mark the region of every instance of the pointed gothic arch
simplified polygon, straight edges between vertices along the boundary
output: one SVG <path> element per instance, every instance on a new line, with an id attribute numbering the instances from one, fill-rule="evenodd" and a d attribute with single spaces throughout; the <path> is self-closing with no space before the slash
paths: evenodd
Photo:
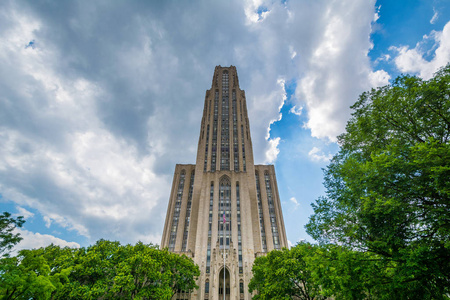
<path id="1" fill-rule="evenodd" d="M 222 185 L 231 186 L 231 181 L 229 176 L 225 175 L 224 175 L 220 178 L 219 182 L 221 186 Z"/>

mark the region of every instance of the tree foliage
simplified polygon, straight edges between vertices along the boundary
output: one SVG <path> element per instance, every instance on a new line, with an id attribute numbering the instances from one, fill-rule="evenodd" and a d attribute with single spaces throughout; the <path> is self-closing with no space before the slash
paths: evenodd
<path id="1" fill-rule="evenodd" d="M 3 212 L 0 216 L 0 256 L 7 256 L 12 248 L 18 243 L 22 240 L 19 233 L 14 233 L 15 228 L 23 226 L 24 221 L 23 217 L 20 216 L 16 218 L 11 217 L 11 214 L 7 212 Z"/>
<path id="2" fill-rule="evenodd" d="M 32 250 L 22 250 L 17 257 L 6 257 L 0 261 L 0 299 L 50 299 L 52 293 L 56 288 L 61 286 L 67 279 L 68 273 L 66 269 L 59 273 L 51 271 L 50 265 L 44 257 L 38 251 Z"/>
<path id="3" fill-rule="evenodd" d="M 424 81 L 416 77 L 402 76 L 396 79 L 393 84 L 364 93 L 352 107 L 354 112 L 346 128 L 346 132 L 338 138 L 341 148 L 325 171 L 326 196 L 319 198 L 313 206 L 314 212 L 307 226 L 308 233 L 322 243 L 335 243 L 360 251 L 379 255 L 383 285 L 398 299 L 410 299 L 445 298 L 450 292 L 450 81 L 450 64 L 435 74 L 434 78 Z"/>
<path id="4" fill-rule="evenodd" d="M 118 242 L 100 240 L 93 246 L 78 249 L 64 248 L 53 245 L 44 248 L 20 251 L 18 256 L 4 259 L 0 261 L 0 299 L 166 299 L 170 299 L 178 290 L 191 291 L 197 287 L 195 281 L 199 274 L 198 266 L 193 263 L 192 259 L 172 253 L 166 250 L 159 250 L 156 246 L 139 243 L 135 245 L 122 245 Z"/>
<path id="5" fill-rule="evenodd" d="M 306 300 L 323 299 L 319 292 L 319 286 L 312 279 L 312 269 L 306 261 L 313 256 L 317 247 L 310 244 L 302 243 L 291 249 L 284 249 L 280 251 L 270 251 L 267 255 L 256 258 L 252 268 L 253 276 L 249 284 L 249 292 L 257 291 L 257 294 L 252 298 L 261 300 L 270 299 L 299 299 Z"/>
<path id="6" fill-rule="evenodd" d="M 261 300 L 268 299 L 298 299 L 307 300 L 330 299 L 397 299 L 396 295 L 391 291 L 389 286 L 385 284 L 392 266 L 378 255 L 373 253 L 357 251 L 341 246 L 330 244 L 315 245 L 308 243 L 300 243 L 290 249 L 284 249 L 280 251 L 271 251 L 265 256 L 257 257 L 252 268 L 253 276 L 249 284 L 249 291 L 256 293 L 252 298 Z"/>

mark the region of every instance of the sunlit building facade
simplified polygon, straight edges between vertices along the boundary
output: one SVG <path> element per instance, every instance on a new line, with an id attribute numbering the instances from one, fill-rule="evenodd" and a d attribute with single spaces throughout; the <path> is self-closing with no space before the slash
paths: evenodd
<path id="1" fill-rule="evenodd" d="M 197 152 L 196 164 L 176 164 L 161 246 L 173 252 L 190 256 L 200 268 L 201 274 L 198 280 L 199 289 L 190 294 L 179 293 L 173 299 L 223 299 L 224 293 L 227 299 L 251 299 L 251 295 L 248 291 L 248 284 L 252 276 L 251 270 L 254 259 L 272 250 L 287 247 L 287 242 L 274 167 L 273 165 L 254 165 L 253 153 L 245 94 L 239 87 L 238 75 L 234 66 L 226 67 L 216 66 L 214 73 L 211 89 L 206 91 Z"/>

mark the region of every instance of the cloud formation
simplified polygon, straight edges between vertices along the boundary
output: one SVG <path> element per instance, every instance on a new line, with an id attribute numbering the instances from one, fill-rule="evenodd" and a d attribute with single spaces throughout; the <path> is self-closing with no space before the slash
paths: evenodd
<path id="1" fill-rule="evenodd" d="M 309 152 L 308 154 L 312 161 L 321 162 L 328 162 L 330 159 L 331 161 L 332 155 L 330 154 L 325 155 L 321 149 L 317 147 L 313 147 Z"/>
<path id="2" fill-rule="evenodd" d="M 47 245 L 53 244 L 61 247 L 80 248 L 80 244 L 73 242 L 68 242 L 64 240 L 51 235 L 47 234 L 34 233 L 27 230 L 17 229 L 16 228 L 15 233 L 19 233 L 23 240 L 18 244 L 14 248 L 14 252 L 17 252 L 23 249 L 34 249 L 49 246 Z"/>
<path id="3" fill-rule="evenodd" d="M 13 214 L 13 218 L 14 217 L 22 216 L 24 219 L 25 220 L 32 218 L 34 215 L 35 214 L 31 212 L 22 207 L 18 206 L 16 206 L 16 210 L 19 212 L 17 214 Z"/>
<path id="4" fill-rule="evenodd" d="M 300 107 L 294 106 L 289 110 L 289 112 L 298 116 L 301 116 L 303 108 L 304 107 Z"/>
<path id="5" fill-rule="evenodd" d="M 0 192 L 2 199 L 37 213 L 34 218 L 44 219 L 50 229 L 57 225 L 87 238 L 91 243 L 100 238 L 117 239 L 124 243 L 138 241 L 159 243 L 162 232 L 175 163 L 194 163 L 205 90 L 209 89 L 215 65 L 237 65 L 241 88 L 245 89 L 251 126 L 255 163 L 274 162 L 278 157 L 280 138 L 270 136 L 270 125 L 281 118 L 280 110 L 286 103 L 285 82 L 295 81 L 297 85 L 292 105 L 299 108 L 290 112 L 305 115 L 312 136 L 333 141 L 343 130 L 350 113 L 349 107 L 361 92 L 371 87 L 386 84 L 390 76 L 384 70 L 372 71 L 367 53 L 372 47 L 370 40 L 372 22 L 376 21 L 375 1 L 262 1 L 200 2 L 196 3 L 159 1 L 136 3 L 64 1 L 46 3 L 5 0 L 0 5 L 0 156 Z M 51 241 L 51 237 L 26 232 L 26 239 Z M 311 159 L 326 160 L 328 156 L 313 148 L 310 153 Z M 447 26 L 439 36 L 440 50 L 448 41 Z M 399 66 L 411 67 L 399 59 Z"/>
<path id="6" fill-rule="evenodd" d="M 312 137 L 325 138 L 336 142 L 336 136 L 343 132 L 347 121 L 350 115 L 350 105 L 354 103 L 360 93 L 372 87 L 386 84 L 387 75 L 381 71 L 375 75 L 371 70 L 367 53 L 372 46 L 370 41 L 371 27 L 371 21 L 377 19 L 374 5 L 376 1 L 319 1 L 318 6 L 308 11 L 309 17 L 321 21 L 313 23 L 317 25 L 311 41 L 296 40 L 298 44 L 303 43 L 310 45 L 305 62 L 305 74 L 299 79 L 296 94 L 298 99 L 306 104 L 309 119 L 306 125 L 311 131 Z"/>
<path id="7" fill-rule="evenodd" d="M 439 15 L 438 11 L 434 8 L 433 9 L 433 13 L 434 13 L 431 19 L 430 20 L 430 24 L 435 24 L 438 19 Z"/>
<path id="8" fill-rule="evenodd" d="M 291 197 L 289 200 L 294 204 L 294 210 L 298 208 L 299 206 L 300 205 L 295 197 Z"/>
<path id="9" fill-rule="evenodd" d="M 429 35 L 425 35 L 422 41 L 418 42 L 415 47 L 411 49 L 407 46 L 396 47 L 392 45 L 391 49 L 398 53 L 397 54 L 394 60 L 397 67 L 401 72 L 408 73 L 413 73 L 417 74 L 424 79 L 430 79 L 439 68 L 450 62 L 450 21 L 444 27 L 442 31 L 432 31 Z M 435 53 L 429 61 L 423 57 L 433 51 Z M 432 43 L 432 47 L 427 47 L 429 41 Z"/>

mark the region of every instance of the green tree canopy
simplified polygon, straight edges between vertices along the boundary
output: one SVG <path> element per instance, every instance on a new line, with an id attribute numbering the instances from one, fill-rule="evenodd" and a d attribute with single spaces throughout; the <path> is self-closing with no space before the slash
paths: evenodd
<path id="1" fill-rule="evenodd" d="M 170 299 L 178 290 L 189 291 L 198 288 L 195 282 L 200 273 L 198 268 L 190 258 L 172 253 L 166 250 L 161 250 L 156 246 L 144 244 L 140 242 L 135 245 L 122 245 L 118 242 L 100 240 L 93 246 L 78 249 L 64 248 L 53 245 L 44 248 L 20 251 L 18 256 L 10 257 L 0 260 L 0 299 L 149 299 Z"/>
<path id="2" fill-rule="evenodd" d="M 256 258 L 252 268 L 253 276 L 249 284 L 249 292 L 257 291 L 257 294 L 252 298 L 261 300 L 270 299 L 300 299 L 304 300 L 325 299 L 320 294 L 320 290 L 319 285 L 312 280 L 312 270 L 311 265 L 307 263 L 307 260 L 314 256 L 317 246 L 305 243 L 301 243 L 291 249 L 284 249 L 280 251 L 270 251 L 267 255 Z"/>
<path id="3" fill-rule="evenodd" d="M 450 292 L 450 77 L 450 65 L 436 73 L 432 79 L 424 81 L 416 77 L 402 76 L 396 79 L 393 84 L 364 93 L 352 107 L 354 111 L 344 133 L 338 139 L 341 148 L 325 171 L 326 196 L 319 198 L 313 206 L 314 212 L 307 226 L 308 233 L 321 243 L 336 243 L 357 250 L 378 254 L 390 268 L 385 284 L 397 298 L 440 299 Z"/>
<path id="4" fill-rule="evenodd" d="M 50 299 L 53 292 L 65 282 L 67 282 L 67 277 L 70 270 L 52 271 L 49 263 L 43 255 L 41 249 L 37 250 L 20 250 L 18 257 L 7 257 L 0 260 L 0 299 Z"/>
<path id="5" fill-rule="evenodd" d="M 14 229 L 18 227 L 22 227 L 23 223 L 25 222 L 22 216 L 15 218 L 11 217 L 11 214 L 7 212 L 3 212 L 0 216 L 0 256 L 4 256 L 8 255 L 13 247 L 22 240 L 19 233 L 14 233 Z"/>
<path id="6" fill-rule="evenodd" d="M 324 299 L 396 299 L 385 283 L 389 275 L 390 266 L 378 255 L 371 253 L 351 250 L 346 247 L 331 244 L 321 245 L 315 245 L 308 243 L 300 243 L 290 249 L 284 249 L 280 251 L 271 251 L 265 256 L 257 257 L 252 268 L 253 276 L 249 284 L 249 292 L 255 292 L 253 299 L 287 299 L 305 300 Z"/>

